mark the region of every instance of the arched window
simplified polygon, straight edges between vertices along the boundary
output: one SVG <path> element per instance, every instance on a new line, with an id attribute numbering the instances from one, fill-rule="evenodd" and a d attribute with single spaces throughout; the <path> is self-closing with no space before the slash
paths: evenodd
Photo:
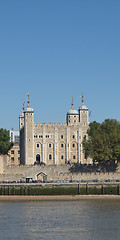
<path id="1" fill-rule="evenodd" d="M 39 143 L 37 143 L 37 148 L 39 148 Z"/>
<path id="2" fill-rule="evenodd" d="M 73 147 L 74 149 L 75 145 L 73 142 Z"/>
<path id="3" fill-rule="evenodd" d="M 64 159 L 64 156 L 62 154 L 61 159 Z"/>
<path id="4" fill-rule="evenodd" d="M 52 156 L 53 155 L 49 154 L 49 160 L 52 160 Z"/>

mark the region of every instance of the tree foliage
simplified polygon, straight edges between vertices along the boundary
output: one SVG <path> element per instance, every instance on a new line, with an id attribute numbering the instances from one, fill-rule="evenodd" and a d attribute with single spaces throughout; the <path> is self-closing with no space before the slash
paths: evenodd
<path id="1" fill-rule="evenodd" d="M 10 141 L 9 143 L 9 135 L 7 130 L 2 128 L 0 130 L 0 154 L 6 154 L 12 145 Z"/>
<path id="2" fill-rule="evenodd" d="M 90 124 L 88 131 L 88 141 L 85 137 L 83 141 L 83 146 L 86 157 L 86 159 L 89 155 L 93 160 L 93 162 L 104 163 L 114 163 L 120 161 L 120 122 L 116 121 L 118 120 L 110 119 L 106 119 L 105 121 L 100 124 L 95 121 L 91 123 Z"/>

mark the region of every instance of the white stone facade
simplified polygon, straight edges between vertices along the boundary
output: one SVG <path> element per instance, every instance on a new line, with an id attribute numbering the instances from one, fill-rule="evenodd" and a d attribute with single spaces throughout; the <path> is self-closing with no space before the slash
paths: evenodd
<path id="1" fill-rule="evenodd" d="M 38 123 L 37 126 L 34 122 L 34 113 L 33 108 L 30 107 L 29 102 L 29 94 L 28 96 L 28 104 L 26 108 L 23 108 L 23 111 L 19 118 L 20 134 L 20 163 L 24 165 L 32 165 L 36 164 L 43 163 L 47 165 L 64 165 L 69 163 L 73 164 L 74 163 L 80 163 L 82 164 L 87 163 L 92 163 L 90 159 L 85 159 L 82 146 L 83 137 L 86 135 L 87 138 L 87 131 L 89 126 L 88 117 L 88 108 L 84 105 L 84 101 L 82 97 L 82 104 L 77 112 L 73 107 L 73 102 L 71 109 L 67 113 L 66 119 L 66 123 L 57 123 L 59 124 L 53 123 L 54 124 L 48 123 L 49 124 L 43 123 L 44 124 Z"/>

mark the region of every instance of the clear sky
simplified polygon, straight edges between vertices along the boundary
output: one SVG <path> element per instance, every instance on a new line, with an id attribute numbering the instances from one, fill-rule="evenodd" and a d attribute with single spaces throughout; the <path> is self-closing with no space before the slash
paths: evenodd
<path id="1" fill-rule="evenodd" d="M 13 129 L 17 130 L 19 126 L 19 115 L 22 110 L 22 100 L 27 101 L 27 93 L 30 92 L 30 105 L 34 108 L 35 116 L 35 122 L 65 122 L 67 112 L 71 106 L 71 98 L 74 97 L 74 106 L 77 110 L 81 104 L 81 95 L 83 90 L 86 105 L 92 113 L 89 121 L 96 121 L 101 122 L 108 118 L 114 118 L 120 121 L 120 1 L 118 0 L 30 0 L 1 0 L 0 3 L 0 108 L 1 112 L 0 117 L 0 128 Z"/>

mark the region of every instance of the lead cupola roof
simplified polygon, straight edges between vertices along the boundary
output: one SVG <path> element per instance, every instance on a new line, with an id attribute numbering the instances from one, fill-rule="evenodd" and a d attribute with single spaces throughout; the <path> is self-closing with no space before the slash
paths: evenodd
<path id="1" fill-rule="evenodd" d="M 72 96 L 72 101 L 71 108 L 68 110 L 67 115 L 78 115 L 78 111 L 74 109 L 73 104 L 73 98 Z"/>
<path id="2" fill-rule="evenodd" d="M 88 109 L 84 103 L 84 99 L 83 92 L 82 93 L 82 103 L 80 107 L 79 106 L 79 110 L 88 110 Z"/>

